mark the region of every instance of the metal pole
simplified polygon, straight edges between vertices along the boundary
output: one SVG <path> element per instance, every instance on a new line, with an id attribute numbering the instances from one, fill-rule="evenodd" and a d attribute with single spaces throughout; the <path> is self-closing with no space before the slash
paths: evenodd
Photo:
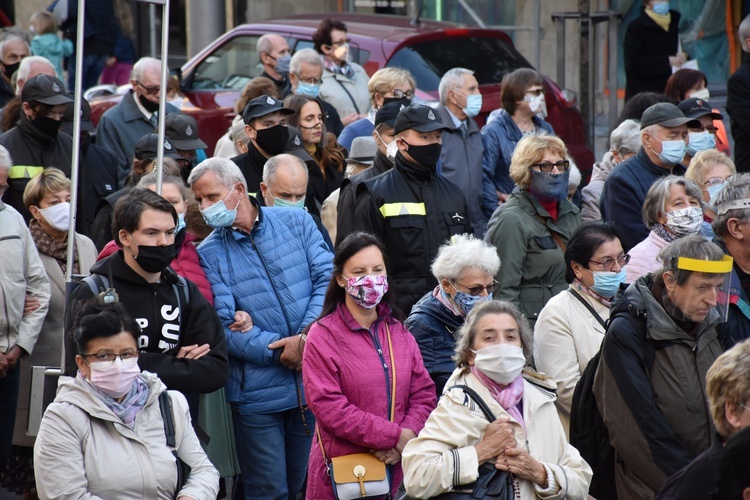
<path id="1" fill-rule="evenodd" d="M 535 10 L 534 29 L 533 27 L 534 35 L 534 47 L 535 67 L 537 71 L 541 71 L 541 40 L 541 0 L 535 0 Z"/>
<path id="2" fill-rule="evenodd" d="M 565 39 L 565 18 L 561 16 L 553 19 L 556 23 L 557 59 L 557 75 L 556 82 L 561 88 L 565 88 L 565 60 L 566 56 Z M 537 70 L 541 69 L 537 65 Z"/>
<path id="3" fill-rule="evenodd" d="M 68 233 L 66 268 L 65 278 L 67 283 L 71 281 L 74 261 L 74 248 L 76 221 L 76 213 L 78 198 L 78 183 L 80 148 L 80 136 L 82 84 L 84 29 L 85 0 L 78 0 L 76 43 L 74 101 L 73 126 L 73 139 L 71 163 L 71 190 L 70 225 Z"/>
<path id="4" fill-rule="evenodd" d="M 618 16 L 616 12 L 609 11 L 608 24 L 608 71 L 609 93 L 609 133 L 613 130 L 617 122 L 618 108 L 618 99 L 617 92 L 618 88 L 617 75 L 617 22 Z"/>
<path id="5" fill-rule="evenodd" d="M 589 15 L 585 20 L 588 25 L 588 45 L 586 50 L 588 59 L 588 87 L 589 91 L 588 100 L 589 104 L 588 109 L 589 136 L 590 146 L 593 150 L 595 143 L 595 123 L 596 111 L 595 107 L 596 67 L 596 52 L 594 48 L 594 44 L 596 33 L 596 26 Z"/>
<path id="6" fill-rule="evenodd" d="M 459 5 L 465 10 L 476 24 L 481 28 L 486 28 L 486 24 L 484 22 L 477 14 L 468 4 L 465 0 L 458 0 Z"/>
<path id="7" fill-rule="evenodd" d="M 151 57 L 157 58 L 157 36 L 156 21 L 156 8 L 154 4 L 149 4 L 149 25 L 150 51 Z"/>
<path id="8" fill-rule="evenodd" d="M 168 68 L 168 56 L 169 14 L 169 0 L 164 0 L 162 11 L 161 70 L 161 87 L 159 103 L 158 120 L 158 131 L 156 177 L 156 193 L 162 195 L 163 164 L 164 150 L 165 121 Z"/>

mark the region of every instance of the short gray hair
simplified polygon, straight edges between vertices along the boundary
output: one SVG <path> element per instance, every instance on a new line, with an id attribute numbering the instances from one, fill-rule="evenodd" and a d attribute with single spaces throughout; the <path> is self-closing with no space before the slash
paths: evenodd
<path id="1" fill-rule="evenodd" d="M 205 160 L 192 169 L 187 181 L 190 186 L 202 176 L 210 171 L 214 173 L 218 181 L 228 189 L 232 189 L 236 184 L 241 183 L 247 192 L 247 183 L 240 169 L 234 162 L 227 158 L 213 157 Z"/>
<path id="2" fill-rule="evenodd" d="M 187 202 L 190 198 L 190 193 L 181 177 L 164 173 L 162 180 L 162 185 L 167 184 L 171 184 L 177 186 L 184 201 Z M 153 172 L 142 177 L 138 182 L 137 187 L 148 188 L 157 184 L 157 174 Z"/>
<path id="3" fill-rule="evenodd" d="M 229 138 L 234 145 L 240 139 L 245 145 L 249 144 L 250 140 L 245 131 L 245 123 L 240 119 L 233 123 L 229 133 Z"/>
<path id="4" fill-rule="evenodd" d="M 319 67 L 323 67 L 323 63 L 320 54 L 312 48 L 307 48 L 297 51 L 292 57 L 290 63 L 290 72 L 296 74 L 300 72 L 303 63 Z"/>
<path id="5" fill-rule="evenodd" d="M 728 179 L 727 183 L 718 194 L 714 203 L 715 207 L 728 202 L 750 198 L 750 174 L 746 173 L 741 173 L 733 176 Z M 718 241 L 722 241 L 730 235 L 727 230 L 727 224 L 730 219 L 734 218 L 744 223 L 750 219 L 750 208 L 738 208 L 731 209 L 720 215 L 717 210 L 717 216 L 712 223 L 712 228 Z"/>
<path id="6" fill-rule="evenodd" d="M 453 68 L 447 71 L 440 80 L 438 91 L 439 89 L 439 99 L 441 104 L 446 104 L 448 91 L 460 88 L 464 85 L 466 76 L 475 74 L 469 69 L 457 67 L 459 68 Z"/>
<path id="7" fill-rule="evenodd" d="M 674 175 L 670 175 L 658 179 L 653 183 L 646 196 L 642 209 L 642 215 L 643 221 L 647 228 L 651 229 L 654 225 L 658 224 L 658 218 L 665 214 L 666 204 L 671 194 L 671 187 L 679 185 L 684 187 L 686 193 L 689 197 L 694 198 L 700 203 L 702 200 L 702 194 L 700 188 L 692 181 L 683 177 Z"/>
<path id="8" fill-rule="evenodd" d="M 495 248 L 481 240 L 467 234 L 461 234 L 451 238 L 451 242 L 440 247 L 437 255 L 431 266 L 431 271 L 438 281 L 443 279 L 456 280 L 460 278 L 467 268 L 478 269 L 490 276 L 494 276 L 498 273 L 501 263 Z"/>
<path id="9" fill-rule="evenodd" d="M 0 146 L 0 169 L 10 170 L 13 165 L 13 161 L 11 156 L 8 150 L 4 146 Z"/>
<path id="10" fill-rule="evenodd" d="M 628 154 L 635 154 L 641 146 L 640 123 L 632 118 L 624 121 L 614 129 L 610 135 L 610 150 L 617 152 L 621 156 Z"/>
<path id="11" fill-rule="evenodd" d="M 31 54 L 31 49 L 29 44 L 26 39 L 19 35 L 15 34 L 11 34 L 6 37 L 0 41 L 0 59 L 2 59 L 4 47 L 8 42 L 17 41 L 22 42 L 25 46 L 28 54 Z"/>
<path id="12" fill-rule="evenodd" d="M 531 365 L 533 349 L 533 333 L 526 318 L 515 305 L 507 301 L 493 300 L 487 300 L 477 304 L 468 315 L 465 322 L 457 332 L 457 341 L 453 358 L 458 368 L 463 368 L 464 372 L 468 372 L 469 368 L 468 361 L 470 357 L 473 342 L 477 334 L 477 324 L 482 317 L 491 314 L 506 314 L 512 317 L 518 325 L 520 338 L 527 365 Z"/>
<path id="13" fill-rule="evenodd" d="M 308 175 L 306 164 L 299 158 L 291 154 L 279 154 L 268 159 L 264 165 L 263 169 L 262 178 L 263 182 L 267 185 L 274 181 L 278 168 L 285 165 L 296 167 L 303 171 L 306 176 Z"/>
<path id="14" fill-rule="evenodd" d="M 745 52 L 750 52 L 750 48 L 748 48 L 745 42 L 746 39 L 750 38 L 750 15 L 747 15 L 742 21 L 739 26 L 738 30 L 738 34 L 741 44 L 742 50 Z"/>
<path id="15" fill-rule="evenodd" d="M 275 37 L 279 38 L 284 39 L 282 36 L 274 33 L 269 33 L 259 37 L 256 48 L 258 54 L 270 54 L 273 49 L 273 41 Z"/>
<path id="16" fill-rule="evenodd" d="M 657 276 L 660 277 L 666 272 L 673 272 L 677 285 L 681 286 L 685 284 L 691 274 L 698 271 L 692 271 L 678 268 L 678 259 L 681 257 L 692 259 L 712 261 L 721 261 L 724 257 L 724 252 L 715 244 L 707 240 L 701 235 L 693 235 L 680 238 L 668 244 L 662 248 L 658 255 L 658 259 L 662 262 L 662 268 L 658 271 Z"/>
<path id="17" fill-rule="evenodd" d="M 55 69 L 51 62 L 46 58 L 41 56 L 29 56 L 22 59 L 20 63 L 17 75 L 17 80 L 26 81 L 28 78 L 31 71 L 31 66 L 35 63 L 48 65 L 54 72 Z"/>
<path id="18" fill-rule="evenodd" d="M 142 57 L 135 63 L 132 69 L 132 79 L 138 81 L 142 79 L 144 74 L 146 70 L 155 66 L 158 66 L 159 70 L 161 67 L 161 62 L 159 59 L 151 57 Z"/>

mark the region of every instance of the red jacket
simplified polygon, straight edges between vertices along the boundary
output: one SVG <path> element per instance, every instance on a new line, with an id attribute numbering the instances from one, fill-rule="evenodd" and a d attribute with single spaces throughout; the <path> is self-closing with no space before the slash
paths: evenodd
<path id="1" fill-rule="evenodd" d="M 177 257 L 172 261 L 171 266 L 174 271 L 179 275 L 195 283 L 203 295 L 212 306 L 213 304 L 213 297 L 210 286 L 204 271 L 201 266 L 195 245 L 192 242 L 198 238 L 191 233 L 186 232 L 184 240 L 178 251 Z M 110 241 L 102 250 L 96 260 L 102 260 L 120 249 L 114 241 Z"/>

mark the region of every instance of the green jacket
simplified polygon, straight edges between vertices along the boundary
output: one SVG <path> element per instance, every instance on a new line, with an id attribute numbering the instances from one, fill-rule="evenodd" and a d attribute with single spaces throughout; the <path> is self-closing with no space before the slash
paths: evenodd
<path id="1" fill-rule="evenodd" d="M 552 232 L 557 233 L 566 245 L 572 234 L 581 223 L 579 209 L 567 200 L 560 203 L 557 223 L 553 220 L 537 199 L 526 190 L 516 187 L 507 202 L 501 207 L 502 211 L 497 218 L 497 222 L 486 235 L 485 240 L 494 245 L 501 260 L 501 268 L 496 278 L 499 284 L 499 290 L 494 294 L 494 298 L 509 301 L 517 305 L 530 322 L 532 327 L 542 309 L 549 299 L 566 288 L 564 254 L 552 236 Z"/>

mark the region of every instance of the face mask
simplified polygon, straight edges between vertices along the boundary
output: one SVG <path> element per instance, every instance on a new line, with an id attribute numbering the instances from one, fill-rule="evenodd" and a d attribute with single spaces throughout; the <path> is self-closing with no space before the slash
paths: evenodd
<path id="1" fill-rule="evenodd" d="M 685 142 L 681 140 L 666 140 L 662 141 L 656 137 L 652 136 L 655 140 L 662 142 L 662 153 L 657 153 L 657 157 L 663 162 L 668 165 L 676 165 L 680 163 L 684 157 L 687 149 Z"/>
<path id="2" fill-rule="evenodd" d="M 665 15 L 669 13 L 669 2 L 667 1 L 665 2 L 654 2 L 652 9 L 654 13 L 658 14 L 659 15 Z"/>
<path id="3" fill-rule="evenodd" d="M 492 380 L 501 385 L 506 386 L 515 380 L 520 375 L 526 363 L 526 359 L 523 353 L 523 348 L 505 343 L 499 343 L 474 351 L 475 355 L 474 363 L 477 369 Z"/>
<path id="4" fill-rule="evenodd" d="M 305 205 L 305 199 L 304 197 L 294 202 L 289 201 L 281 198 L 274 197 L 274 207 L 278 207 L 297 208 L 302 209 Z"/>
<path id="5" fill-rule="evenodd" d="M 466 96 L 467 104 L 465 108 L 462 108 L 466 115 L 471 118 L 476 117 L 479 113 L 481 109 L 482 105 L 482 94 L 472 94 Z"/>
<path id="6" fill-rule="evenodd" d="M 716 197 L 719 193 L 729 182 L 725 181 L 718 185 L 711 186 L 706 189 L 710 197 L 709 201 L 709 205 L 713 205 Z"/>
<path id="7" fill-rule="evenodd" d="M 542 119 L 547 118 L 547 113 L 546 102 L 544 94 L 539 94 L 541 95 L 535 96 L 524 95 L 524 100 L 529 103 L 530 110 Z"/>
<path id="8" fill-rule="evenodd" d="M 591 271 L 594 279 L 594 285 L 590 287 L 592 291 L 605 298 L 610 298 L 615 296 L 618 291 L 620 286 L 626 280 L 626 272 L 624 266 L 619 272 L 597 271 Z"/>
<path id="9" fill-rule="evenodd" d="M 691 207 L 666 213 L 667 221 L 665 225 L 677 236 L 682 237 L 697 234 L 703 221 L 703 215 L 702 210 L 698 207 Z"/>
<path id="10" fill-rule="evenodd" d="M 395 97 L 384 97 L 383 100 L 383 106 L 392 102 L 396 102 L 408 107 L 411 103 L 411 99 L 404 97 L 399 98 Z"/>
<path id="11" fill-rule="evenodd" d="M 178 222 L 175 230 L 175 234 L 177 233 L 186 227 L 185 218 L 185 213 L 178 213 Z"/>
<path id="12" fill-rule="evenodd" d="M 694 156 L 701 151 L 714 148 L 716 144 L 715 137 L 707 131 L 701 132 L 689 132 L 689 142 L 686 149 L 688 155 Z"/>
<path id="13" fill-rule="evenodd" d="M 343 61 L 348 61 L 349 51 L 349 44 L 345 44 L 341 46 L 337 46 L 333 51 L 333 54 L 336 59 Z"/>
<path id="14" fill-rule="evenodd" d="M 707 88 L 703 88 L 692 93 L 693 94 L 689 97 L 692 98 L 699 99 L 707 101 L 710 99 L 710 93 L 708 89 Z"/>
<path id="15" fill-rule="evenodd" d="M 145 271 L 149 273 L 160 273 L 174 260 L 177 254 L 174 244 L 163 246 L 148 246 L 139 244 L 130 236 L 131 241 L 138 246 L 138 255 L 134 258 L 140 267 Z"/>
<path id="16" fill-rule="evenodd" d="M 62 231 L 68 231 L 70 227 L 70 202 L 64 202 L 43 209 L 39 209 L 39 211 L 47 223 L 55 229 Z"/>
<path id="17" fill-rule="evenodd" d="M 569 171 L 556 175 L 551 173 L 539 172 L 531 169 L 532 177 L 528 189 L 528 191 L 532 194 L 539 200 L 546 203 L 555 201 L 560 202 L 567 198 L 569 179 Z"/>
<path id="18" fill-rule="evenodd" d="M 231 226 L 235 221 L 239 204 L 239 200 L 234 210 L 228 210 L 225 204 L 226 199 L 231 195 L 231 190 L 224 199 L 210 206 L 204 210 L 200 211 L 207 225 L 213 228 L 221 228 Z"/>
<path id="19" fill-rule="evenodd" d="M 467 316 L 472 309 L 478 304 L 486 300 L 492 300 L 492 294 L 488 294 L 488 297 L 478 296 L 474 296 L 468 293 L 460 291 L 456 289 L 456 295 L 451 299 L 465 317 Z"/>
<path id="20" fill-rule="evenodd" d="M 20 65 L 20 60 L 19 62 L 12 64 L 9 65 L 3 64 L 4 68 L 3 72 L 5 76 L 9 79 L 11 79 L 13 75 L 18 69 Z"/>
<path id="21" fill-rule="evenodd" d="M 365 309 L 372 309 L 378 305 L 388 290 L 388 285 L 387 276 L 379 275 L 369 275 L 358 278 L 354 277 L 350 278 L 342 277 L 347 280 L 347 284 L 345 288 L 349 296 L 361 307 Z"/>
<path id="22" fill-rule="evenodd" d="M 396 155 L 398 151 L 398 146 L 395 140 L 392 140 L 386 147 L 386 156 L 388 160 L 392 163 L 396 163 L 395 162 Z"/>
<path id="23" fill-rule="evenodd" d="M 275 70 L 280 74 L 285 75 L 289 73 L 290 68 L 291 54 L 286 55 L 276 59 L 276 65 Z"/>
<path id="24" fill-rule="evenodd" d="M 257 130 L 257 135 L 255 141 L 259 147 L 271 156 L 275 156 L 283 153 L 289 138 L 288 128 L 284 125 L 280 124 L 269 128 Z"/>
<path id="25" fill-rule="evenodd" d="M 411 158 L 421 166 L 427 168 L 433 169 L 436 166 L 441 154 L 441 144 L 436 143 L 422 146 L 417 146 L 406 143 L 409 147 L 407 152 Z"/>
<path id="26" fill-rule="evenodd" d="M 139 102 L 140 102 L 144 109 L 151 113 L 157 112 L 159 108 L 159 103 L 151 101 L 147 99 L 142 95 L 138 95 Z"/>
<path id="27" fill-rule="evenodd" d="M 119 399 L 128 393 L 136 379 L 140 375 L 141 371 L 138 365 L 138 358 L 132 358 L 124 361 L 118 357 L 113 364 L 106 362 L 94 362 L 89 364 L 90 370 L 90 374 L 89 383 L 103 393 L 114 399 Z"/>
<path id="28" fill-rule="evenodd" d="M 301 95 L 305 95 L 316 99 L 319 95 L 320 85 L 307 83 L 305 82 L 299 81 L 296 89 L 296 93 Z"/>
<path id="29" fill-rule="evenodd" d="M 61 121 L 50 118 L 51 117 L 39 117 L 30 121 L 34 126 L 44 134 L 51 137 L 54 137 L 58 135 L 61 123 Z"/>

